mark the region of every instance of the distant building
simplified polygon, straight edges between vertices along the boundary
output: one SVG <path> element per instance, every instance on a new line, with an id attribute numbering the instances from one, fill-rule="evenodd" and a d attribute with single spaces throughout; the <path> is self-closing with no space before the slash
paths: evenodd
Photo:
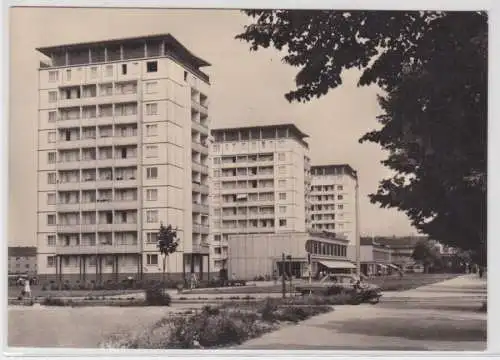
<path id="1" fill-rule="evenodd" d="M 8 274 L 26 274 L 35 275 L 37 272 L 37 247 L 8 247 Z"/>
<path id="2" fill-rule="evenodd" d="M 311 166 L 311 190 L 310 194 L 311 210 L 311 218 L 312 230 L 318 232 L 326 231 L 335 233 L 337 237 L 341 237 L 349 240 L 349 245 L 354 247 L 356 244 L 356 193 L 357 173 L 349 164 L 333 164 L 329 165 L 315 165 Z"/>
<path id="3" fill-rule="evenodd" d="M 378 243 L 371 238 L 360 238 L 360 246 L 361 250 L 360 252 L 361 272 L 366 275 L 371 275 L 380 273 L 385 274 L 397 269 L 396 265 L 391 262 L 393 262 L 392 253 L 393 250 L 387 245 L 383 245 Z"/>
<path id="4" fill-rule="evenodd" d="M 392 263 L 399 267 L 404 269 L 408 266 L 412 265 L 416 262 L 412 259 L 412 255 L 415 247 L 420 241 L 426 241 L 429 239 L 425 236 L 407 236 L 405 237 L 374 237 L 373 240 L 380 245 L 384 245 L 388 246 L 391 250 L 391 257 Z"/>
<path id="5" fill-rule="evenodd" d="M 258 276 L 266 276 L 281 275 L 284 268 L 286 273 L 291 273 L 293 277 L 309 277 L 307 247 L 311 254 L 311 276 L 316 277 L 320 271 L 339 272 L 350 272 L 355 270 L 355 265 L 347 260 L 347 240 L 336 238 L 330 234 L 301 232 L 290 232 L 288 233 L 262 234 L 230 235 L 228 239 L 229 245 L 229 259 L 228 268 L 229 274 L 234 274 L 235 278 L 250 280 Z M 283 265 L 283 254 L 291 259 L 286 259 Z"/>
<path id="6" fill-rule="evenodd" d="M 310 230 L 308 193 L 310 185 L 308 145 L 304 139 L 308 136 L 292 124 L 279 124 L 247 127 L 221 128 L 212 130 L 213 142 L 211 154 L 213 162 L 213 179 L 210 193 L 212 200 L 213 263 L 215 272 L 226 268 L 229 252 L 229 237 L 233 234 L 261 234 L 266 238 L 267 234 L 297 232 L 304 232 Z"/>

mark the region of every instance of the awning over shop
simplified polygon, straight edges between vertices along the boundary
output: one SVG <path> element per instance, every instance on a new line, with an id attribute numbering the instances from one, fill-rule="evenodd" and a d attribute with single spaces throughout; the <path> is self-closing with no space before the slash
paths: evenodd
<path id="1" fill-rule="evenodd" d="M 382 264 L 377 264 L 377 266 L 381 267 L 381 268 L 385 269 L 388 267 L 386 265 Z"/>
<path id="2" fill-rule="evenodd" d="M 396 270 L 401 270 L 401 268 L 393 264 L 388 264 L 388 266 Z"/>
<path id="3" fill-rule="evenodd" d="M 319 263 L 330 269 L 355 269 L 356 267 L 355 265 L 349 262 L 345 261 L 337 261 L 329 260 L 331 261 L 324 260 L 319 261 Z"/>

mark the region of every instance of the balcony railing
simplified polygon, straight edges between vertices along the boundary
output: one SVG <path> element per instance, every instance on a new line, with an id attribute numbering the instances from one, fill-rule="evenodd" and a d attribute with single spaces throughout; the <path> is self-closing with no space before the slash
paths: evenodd
<path id="1" fill-rule="evenodd" d="M 192 211 L 196 213 L 204 213 L 208 214 L 209 212 L 209 206 L 205 204 L 193 203 L 192 206 Z"/>
<path id="2" fill-rule="evenodd" d="M 56 253 L 63 255 L 70 255 L 85 254 L 89 255 L 102 254 L 116 254 L 135 253 L 139 253 L 141 250 L 140 244 L 131 244 L 123 245 L 119 244 L 109 245 L 104 245 L 100 244 L 98 245 L 82 245 L 64 246 L 60 245 L 56 246 Z"/>

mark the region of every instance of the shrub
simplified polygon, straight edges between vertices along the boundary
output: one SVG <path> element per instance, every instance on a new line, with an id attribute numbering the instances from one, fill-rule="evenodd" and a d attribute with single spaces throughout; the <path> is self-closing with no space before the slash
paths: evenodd
<path id="1" fill-rule="evenodd" d="M 45 284 L 41 287 L 41 291 L 47 291 L 48 290 L 48 286 L 49 285 Z"/>
<path id="2" fill-rule="evenodd" d="M 146 304 L 150 306 L 170 306 L 171 302 L 171 298 L 169 294 L 165 292 L 164 291 L 161 287 L 155 286 L 157 287 L 153 287 L 146 290 Z"/>
<path id="3" fill-rule="evenodd" d="M 71 301 L 66 301 L 62 299 L 58 298 L 46 297 L 41 303 L 42 305 L 47 306 L 66 306 L 71 305 Z"/>
<path id="4" fill-rule="evenodd" d="M 275 314 L 277 307 L 276 301 L 272 301 L 274 300 L 270 298 L 267 298 L 262 305 L 260 309 L 258 309 L 258 313 L 260 313 L 262 317 L 262 321 L 263 320 L 267 322 L 272 322 L 276 321 Z"/>

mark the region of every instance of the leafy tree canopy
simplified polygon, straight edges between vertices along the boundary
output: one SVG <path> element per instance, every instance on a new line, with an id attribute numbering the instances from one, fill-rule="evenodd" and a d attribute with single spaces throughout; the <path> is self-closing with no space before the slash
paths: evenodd
<path id="1" fill-rule="evenodd" d="M 405 212 L 416 228 L 445 244 L 486 253 L 487 73 L 487 14 L 483 12 L 375 11 L 270 10 L 244 10 L 254 21 L 236 38 L 249 42 L 252 50 L 271 47 L 284 52 L 283 62 L 299 68 L 295 81 L 297 88 L 284 95 L 290 101 L 308 101 L 315 97 L 320 97 L 342 84 L 341 74 L 344 69 L 357 68 L 362 70 L 358 86 L 377 84 L 382 90 L 379 100 L 383 113 L 378 119 L 382 128 L 368 133 L 359 140 L 377 143 L 388 152 L 388 158 L 382 163 L 394 171 L 394 177 L 381 180 L 377 193 L 370 195 L 371 201 L 383 207 L 393 207 Z"/>
<path id="2" fill-rule="evenodd" d="M 162 255 L 167 256 L 175 252 L 178 246 L 177 231 L 173 229 L 171 225 L 168 225 L 166 228 L 162 223 L 158 235 L 158 246 L 159 250 Z"/>

